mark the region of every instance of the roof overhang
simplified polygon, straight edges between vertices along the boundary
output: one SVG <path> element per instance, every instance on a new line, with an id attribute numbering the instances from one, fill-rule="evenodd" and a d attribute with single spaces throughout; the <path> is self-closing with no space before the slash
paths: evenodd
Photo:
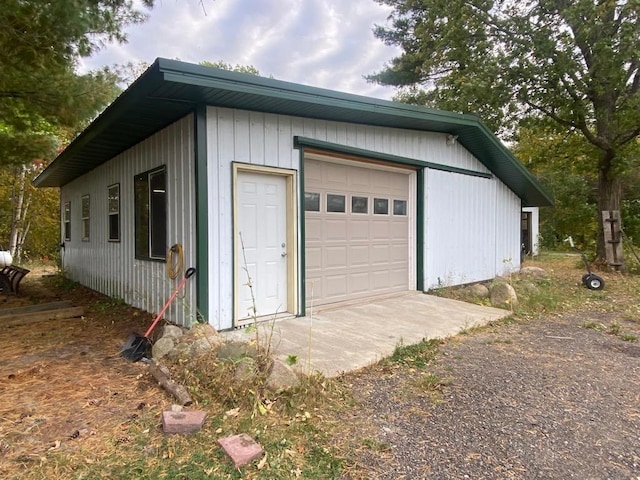
<path id="1" fill-rule="evenodd" d="M 37 187 L 61 187 L 109 160 L 158 131 L 195 110 L 199 104 L 326 120 L 451 134 L 495 175 L 522 199 L 523 206 L 552 206 L 552 198 L 528 171 L 499 140 L 476 116 L 449 112 L 301 85 L 282 81 L 160 58 L 107 108 L 33 181 Z"/>

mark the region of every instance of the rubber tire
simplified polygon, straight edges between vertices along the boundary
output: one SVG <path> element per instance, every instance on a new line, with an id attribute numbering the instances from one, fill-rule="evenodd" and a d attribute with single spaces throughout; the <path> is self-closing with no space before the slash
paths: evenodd
<path id="1" fill-rule="evenodd" d="M 602 290 L 604 287 L 604 280 L 600 277 L 594 274 L 591 274 L 587 280 L 586 286 L 591 290 Z"/>
<path id="2" fill-rule="evenodd" d="M 582 283 L 586 286 L 589 279 L 589 278 L 592 274 L 587 273 L 582 276 Z"/>

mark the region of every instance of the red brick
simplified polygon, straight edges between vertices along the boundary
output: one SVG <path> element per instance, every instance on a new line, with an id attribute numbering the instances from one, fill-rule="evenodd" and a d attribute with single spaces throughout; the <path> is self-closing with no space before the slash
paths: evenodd
<path id="1" fill-rule="evenodd" d="M 246 434 L 240 434 L 219 439 L 217 442 L 223 449 L 233 462 L 235 467 L 239 467 L 248 464 L 261 457 L 264 451 L 261 445 L 255 442 L 251 437 Z"/>
<path id="2" fill-rule="evenodd" d="M 192 433 L 201 429 L 204 423 L 206 417 L 206 413 L 202 411 L 183 411 L 179 412 L 169 411 L 164 411 L 162 414 L 162 422 L 164 434 L 177 434 Z"/>

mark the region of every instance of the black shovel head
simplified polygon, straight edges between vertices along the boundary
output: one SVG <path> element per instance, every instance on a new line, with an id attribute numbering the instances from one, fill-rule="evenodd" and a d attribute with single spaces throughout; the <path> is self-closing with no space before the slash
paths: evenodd
<path id="1" fill-rule="evenodd" d="M 149 353 L 151 346 L 151 342 L 149 338 L 135 334 L 132 334 L 122 348 L 121 353 L 123 357 L 132 362 L 136 362 L 140 360 Z"/>

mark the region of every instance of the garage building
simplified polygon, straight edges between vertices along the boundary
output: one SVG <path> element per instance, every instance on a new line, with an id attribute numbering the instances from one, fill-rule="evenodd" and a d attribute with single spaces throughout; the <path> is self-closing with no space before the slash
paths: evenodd
<path id="1" fill-rule="evenodd" d="M 301 316 L 310 309 L 347 302 L 365 301 L 396 293 L 482 281 L 520 268 L 522 207 L 550 206 L 552 200 L 528 171 L 475 116 L 445 112 L 159 58 L 154 64 L 68 146 L 34 182 L 37 186 L 61 188 L 61 255 L 67 276 L 80 283 L 148 311 L 158 311 L 176 284 L 175 268 L 194 266 L 198 270 L 180 302 L 175 302 L 166 317 L 184 326 L 203 320 L 222 330 L 242 326 L 256 317 Z"/>

